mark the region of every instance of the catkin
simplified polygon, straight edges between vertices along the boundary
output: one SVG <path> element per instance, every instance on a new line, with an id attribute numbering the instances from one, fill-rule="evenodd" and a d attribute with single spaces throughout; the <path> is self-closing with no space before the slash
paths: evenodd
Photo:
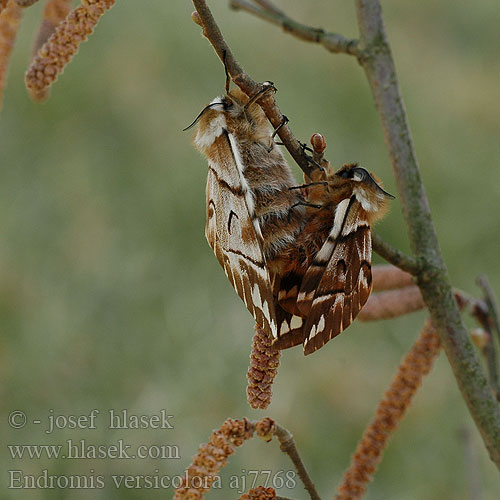
<path id="1" fill-rule="evenodd" d="M 200 446 L 191 464 L 186 471 L 181 486 L 175 490 L 174 500 L 200 500 L 204 498 L 204 493 L 208 491 L 218 476 L 220 469 L 226 465 L 228 457 L 234 453 L 237 447 L 242 445 L 245 441 L 252 437 L 255 429 L 253 424 L 247 418 L 240 420 L 227 419 L 223 424 L 220 429 L 215 431 L 211 434 L 209 442 Z"/>
<path id="2" fill-rule="evenodd" d="M 238 500 L 276 500 L 276 494 L 275 490 L 271 487 L 266 488 L 262 486 L 259 486 L 253 489 L 250 489 L 248 493 L 242 495 Z"/>
<path id="3" fill-rule="evenodd" d="M 8 66 L 10 56 L 15 40 L 22 14 L 22 9 L 12 0 L 0 4 L 0 88 L 0 110 L 2 105 L 3 91 L 6 83 Z"/>
<path id="4" fill-rule="evenodd" d="M 425 306 L 420 290 L 416 285 L 412 285 L 399 289 L 384 291 L 372 294 L 360 312 L 357 318 L 361 321 L 370 321 L 394 318 L 417 311 L 422 310 Z"/>
<path id="5" fill-rule="evenodd" d="M 70 11 L 71 0 L 48 0 L 45 6 L 42 20 L 32 51 L 32 57 L 35 58 L 41 48 L 47 41 L 54 32 L 57 27 L 67 16 Z M 32 90 L 31 95 L 36 101 L 43 102 L 48 98 L 49 94 L 48 88 L 36 91 Z"/>
<path id="6" fill-rule="evenodd" d="M 80 44 L 92 33 L 102 15 L 113 6 L 116 0 L 82 0 L 80 6 L 70 12 L 64 20 L 56 29 L 34 58 L 25 76 L 26 86 L 35 98 L 52 84 L 77 52 Z"/>
<path id="7" fill-rule="evenodd" d="M 280 351 L 271 345 L 272 339 L 256 324 L 251 354 L 250 357 L 250 365 L 247 374 L 248 383 L 247 388 L 247 400 L 251 407 L 255 409 L 264 409 L 268 407 L 271 401 L 272 395 L 272 384 L 278 370 L 280 358 Z"/>
<path id="8" fill-rule="evenodd" d="M 70 11 L 71 0 L 48 0 L 44 8 L 43 16 L 33 48 L 33 56 L 34 58 L 40 49 L 54 32 L 56 28 L 67 16 Z"/>
<path id="9" fill-rule="evenodd" d="M 416 392 L 421 384 L 422 379 L 430 370 L 441 348 L 440 340 L 431 322 L 427 320 L 420 336 L 403 359 L 391 384 L 377 408 L 375 417 L 366 430 L 352 458 L 350 467 L 346 470 L 342 482 L 337 491 L 336 500 L 357 500 L 363 497 L 367 485 L 371 480 L 382 457 L 383 453 L 392 434 L 399 424 L 409 407 Z"/>

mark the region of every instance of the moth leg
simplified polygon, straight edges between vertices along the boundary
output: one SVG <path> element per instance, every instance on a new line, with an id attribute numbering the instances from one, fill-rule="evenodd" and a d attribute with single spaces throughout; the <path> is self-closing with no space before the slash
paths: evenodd
<path id="1" fill-rule="evenodd" d="M 274 82 L 267 81 L 262 84 L 263 88 L 256 93 L 255 95 L 251 97 L 246 105 L 245 105 L 244 109 L 247 110 L 250 105 L 251 105 L 258 100 L 266 93 L 271 91 L 274 92 L 277 90 L 273 83 Z"/>
<path id="2" fill-rule="evenodd" d="M 299 141 L 299 144 L 304 154 L 305 154 L 306 151 L 309 152 L 313 153 L 314 152 L 313 149 L 306 145 L 308 144 L 304 143 L 303 143 Z"/>
<path id="3" fill-rule="evenodd" d="M 225 88 L 226 94 L 228 94 L 231 81 L 231 77 L 230 77 L 228 69 L 226 60 L 227 56 L 227 52 L 225 49 L 223 52 L 223 64 L 224 66 L 226 79 L 225 84 Z"/>
<path id="4" fill-rule="evenodd" d="M 305 201 L 298 201 L 298 202 L 291 206 L 290 209 L 292 209 L 296 207 L 297 206 L 303 206 L 315 208 L 319 209 L 322 208 L 322 205 L 317 204 L 313 204 Z"/>
<path id="5" fill-rule="evenodd" d="M 324 168 L 311 157 L 304 153 L 305 158 L 307 159 L 309 163 L 310 163 L 317 168 L 320 172 L 324 173 L 325 172 Z"/>
<path id="6" fill-rule="evenodd" d="M 277 143 L 274 142 L 274 138 L 277 134 L 281 128 L 289 122 L 289 120 L 287 116 L 283 115 L 281 123 L 279 124 L 277 128 L 275 128 L 271 136 L 271 143 L 267 151 L 269 154 L 273 148 Z"/>
<path id="7" fill-rule="evenodd" d="M 289 190 L 300 189 L 301 189 L 317 185 L 329 186 L 327 181 L 319 181 L 317 182 L 313 182 L 296 186 L 289 187 Z"/>

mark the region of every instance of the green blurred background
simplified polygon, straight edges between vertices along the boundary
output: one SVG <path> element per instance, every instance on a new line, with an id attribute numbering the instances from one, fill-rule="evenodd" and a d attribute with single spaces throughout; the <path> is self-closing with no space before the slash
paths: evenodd
<path id="1" fill-rule="evenodd" d="M 245 395 L 247 364 L 253 330 L 252 320 L 221 270 L 204 237 L 206 161 L 192 149 L 190 133 L 181 132 L 207 102 L 223 91 L 224 69 L 190 18 L 191 2 L 117 2 L 53 88 L 51 100 L 42 105 L 29 101 L 22 82 L 43 5 L 27 9 L 13 55 L 0 123 L 0 330 L 0 369 L 2 392 L 2 498 L 119 499 L 171 498 L 173 491 L 113 487 L 110 474 L 180 475 L 199 446 L 228 416 L 258 418 L 264 414 L 248 408 Z M 384 0 L 385 21 L 441 246 L 454 285 L 477 295 L 476 276 L 485 272 L 500 294 L 499 226 L 500 172 L 500 9 L 496 0 L 474 2 Z M 375 324 L 358 323 L 317 353 L 305 359 L 300 348 L 283 353 L 272 404 L 266 413 L 291 430 L 323 498 L 331 498 L 358 440 L 399 361 L 415 339 L 426 317 L 422 313 Z M 255 79 L 275 81 L 278 101 L 298 138 L 305 141 L 316 131 L 328 138 L 327 156 L 337 165 L 356 160 L 381 176 L 388 191 L 397 194 L 375 109 L 363 72 L 354 59 L 305 44 L 256 19 L 230 10 L 224 0 L 209 2 L 238 60 Z M 447 361 L 442 354 L 389 447 L 366 499 L 499 499 L 499 472 L 489 460 L 459 393 Z M 68 439 L 86 439 L 87 444 L 178 444 L 180 460 L 12 460 L 4 444 L 62 444 Z M 293 467 L 276 445 L 253 440 L 239 450 L 223 473 L 224 489 L 211 492 L 207 498 L 230 500 L 240 495 L 228 486 L 231 475 L 248 477 L 248 470 L 288 470 Z M 295 19 L 357 38 L 353 1 L 277 1 Z M 106 475 L 105 490 L 7 490 L 9 469 L 37 475 L 46 468 L 50 474 Z M 174 416 L 172 430 L 108 430 L 105 412 L 127 408 L 132 414 L 153 414 L 163 409 Z M 50 410 L 66 415 L 87 414 L 94 408 L 101 410 L 97 429 L 44 431 Z M 377 232 L 394 245 L 408 251 L 408 241 L 398 199 Z M 475 451 L 482 496 L 471 497 L 463 429 L 470 431 L 469 447 Z M 17 431 L 7 426 L 7 415 L 15 409 L 43 422 Z M 308 498 L 300 484 L 282 493 L 299 500 Z"/>

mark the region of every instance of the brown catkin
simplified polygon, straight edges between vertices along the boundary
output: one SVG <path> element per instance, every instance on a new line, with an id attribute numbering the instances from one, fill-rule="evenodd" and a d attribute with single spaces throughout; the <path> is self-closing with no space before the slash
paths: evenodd
<path id="1" fill-rule="evenodd" d="M 373 290 L 384 290 L 395 289 L 413 285 L 414 283 L 412 275 L 390 264 L 384 264 L 380 265 L 372 266 L 372 270 Z"/>
<path id="2" fill-rule="evenodd" d="M 227 419 L 223 424 L 220 429 L 215 431 L 211 434 L 209 442 L 200 446 L 197 453 L 193 459 L 192 463 L 185 472 L 182 483 L 176 490 L 174 496 L 174 500 L 200 500 L 204 498 L 204 493 L 208 491 L 218 476 L 220 469 L 226 465 L 228 457 L 234 453 L 236 448 L 252 437 L 254 433 L 255 427 L 247 418 L 240 420 Z"/>
<path id="3" fill-rule="evenodd" d="M 67 16 L 70 11 L 70 5 L 72 0 L 48 0 L 44 8 L 43 16 L 35 42 L 32 51 L 32 58 L 35 58 L 40 49 L 54 32 L 57 27 Z M 34 99 L 41 102 L 47 99 L 49 95 L 48 87 L 38 91 L 32 91 L 31 94 Z"/>
<path id="4" fill-rule="evenodd" d="M 15 40 L 22 14 L 22 10 L 13 0 L 9 0 L 1 11 L 0 16 L 0 109 L 1 109 L 3 97 L 3 92 L 6 82 L 9 60 Z"/>
<path id="5" fill-rule="evenodd" d="M 251 488 L 247 494 L 243 494 L 238 500 L 276 500 L 276 493 L 274 489 L 270 487 L 266 488 L 262 486 L 258 486 L 257 488 L 252 489 Z"/>
<path id="6" fill-rule="evenodd" d="M 380 292 L 372 294 L 360 312 L 357 318 L 361 321 L 370 321 L 394 318 L 416 311 L 422 310 L 425 306 L 420 290 L 415 284 L 404 288 Z"/>
<path id="7" fill-rule="evenodd" d="M 402 361 L 390 386 L 377 408 L 375 417 L 365 432 L 352 458 L 350 467 L 346 470 L 342 482 L 337 491 L 336 500 L 356 500 L 363 497 L 367 485 L 371 480 L 381 459 L 384 450 L 392 434 L 405 414 L 411 403 L 413 397 L 420 385 L 423 377 L 428 374 L 440 350 L 441 345 L 438 335 L 428 319 L 419 337 Z"/>
<path id="8" fill-rule="evenodd" d="M 34 58 L 40 49 L 54 32 L 56 28 L 67 16 L 70 11 L 71 0 L 48 0 L 44 8 L 43 16 L 33 48 L 33 56 Z"/>
<path id="9" fill-rule="evenodd" d="M 115 0 L 82 0 L 80 6 L 69 13 L 42 47 L 34 58 L 25 76 L 26 86 L 35 98 L 53 83 L 78 50 L 79 46 L 93 31 L 101 16 L 114 5 Z"/>
<path id="10" fill-rule="evenodd" d="M 276 430 L 276 425 L 274 420 L 268 417 L 264 417 L 255 424 L 255 431 L 258 437 L 266 442 L 270 442 L 275 434 Z"/>
<path id="11" fill-rule="evenodd" d="M 263 329 L 256 325 L 251 354 L 250 357 L 250 365 L 247 374 L 248 383 L 247 388 L 247 400 L 251 407 L 255 409 L 265 409 L 269 406 L 272 396 L 272 384 L 278 370 L 280 358 L 280 351 L 272 346 L 272 339 L 265 333 Z"/>

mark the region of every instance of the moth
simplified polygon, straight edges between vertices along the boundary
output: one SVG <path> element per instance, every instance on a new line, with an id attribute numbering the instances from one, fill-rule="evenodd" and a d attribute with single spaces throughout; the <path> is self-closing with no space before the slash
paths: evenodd
<path id="1" fill-rule="evenodd" d="M 229 84 L 227 80 L 225 95 L 216 98 L 204 108 L 188 129 L 197 124 L 197 131 L 194 137 L 194 146 L 208 159 L 208 173 L 206 193 L 206 220 L 205 235 L 220 264 L 223 268 L 230 282 L 259 326 L 275 339 L 288 334 L 300 334 L 303 318 L 286 311 L 277 303 L 278 269 L 272 266 L 284 250 L 291 246 L 305 225 L 304 201 L 300 191 L 289 189 L 296 185 L 289 166 L 274 142 L 274 133 L 257 101 L 267 93 L 276 90 L 270 81 L 263 84 L 263 90 L 250 99 L 238 89 L 229 91 Z"/>
<path id="2" fill-rule="evenodd" d="M 280 257 L 281 274 L 280 279 L 280 289 L 277 296 L 278 305 L 290 313 L 303 318 L 304 323 L 301 330 L 296 330 L 276 339 L 275 344 L 280 349 L 303 343 L 305 355 L 314 352 L 349 326 L 368 299 L 372 287 L 371 264 L 371 226 L 386 214 L 388 207 L 388 200 L 394 197 L 385 191 L 376 177 L 358 164 L 344 164 L 337 172 L 329 171 L 323 193 L 321 209 L 309 216 L 302 230 L 293 243 L 283 251 Z"/>

